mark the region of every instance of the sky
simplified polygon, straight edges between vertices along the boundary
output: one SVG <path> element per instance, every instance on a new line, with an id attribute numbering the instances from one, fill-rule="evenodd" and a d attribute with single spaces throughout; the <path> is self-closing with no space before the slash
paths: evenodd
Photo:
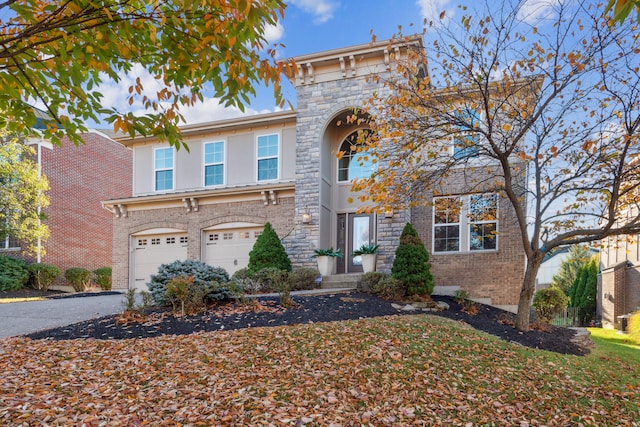
<path id="1" fill-rule="evenodd" d="M 378 40 L 385 40 L 397 33 L 400 25 L 404 35 L 422 32 L 424 19 L 436 22 L 440 13 L 444 11 L 447 19 L 455 19 L 463 14 L 458 8 L 458 4 L 474 3 L 474 0 L 288 0 L 284 18 L 279 22 L 278 26 L 269 28 L 267 32 L 267 37 L 271 43 L 285 45 L 278 49 L 278 55 L 281 59 L 370 42 L 374 34 Z M 246 109 L 244 113 L 236 108 L 226 108 L 219 105 L 216 99 L 210 98 L 195 107 L 181 110 L 188 124 L 226 119 L 248 114 L 265 113 L 277 110 L 272 94 L 269 89 L 258 88 L 256 97 Z M 147 89 L 153 88 L 153 78 L 140 69 L 135 69 L 134 73 L 122 79 L 119 84 L 106 84 L 102 86 L 103 104 L 107 107 L 116 107 L 121 111 L 143 112 L 134 105 L 130 107 L 127 103 L 128 88 L 134 82 L 136 77 L 140 76 Z M 524 10 L 528 18 L 534 19 L 544 15 L 557 0 L 527 0 Z M 295 91 L 290 84 L 285 83 L 282 88 L 285 99 L 295 107 Z M 501 2 L 494 2 L 495 6 L 500 8 Z"/>

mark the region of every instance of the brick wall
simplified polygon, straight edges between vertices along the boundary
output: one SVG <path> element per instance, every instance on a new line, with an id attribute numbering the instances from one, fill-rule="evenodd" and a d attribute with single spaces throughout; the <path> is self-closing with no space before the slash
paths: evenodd
<path id="1" fill-rule="evenodd" d="M 202 230 L 220 224 L 232 222 L 243 222 L 259 224 L 270 222 L 277 234 L 282 240 L 286 250 L 291 253 L 291 237 L 294 232 L 293 197 L 283 197 L 278 199 L 278 204 L 265 206 L 261 200 L 210 204 L 200 204 L 198 212 L 186 212 L 185 207 L 175 207 L 155 209 L 135 210 L 129 210 L 127 217 L 112 218 L 116 224 L 113 239 L 113 289 L 129 289 L 130 258 L 129 253 L 130 236 L 141 231 L 160 228 L 172 228 L 186 231 L 188 235 L 188 255 L 190 259 L 202 259 L 204 255 L 202 251 Z"/>
<path id="2" fill-rule="evenodd" d="M 44 212 L 47 217 L 46 222 L 50 231 L 50 237 L 44 246 L 46 253 L 41 262 L 55 265 L 63 271 L 72 267 L 80 267 L 92 270 L 112 264 L 112 214 L 102 208 L 101 201 L 112 198 L 127 197 L 131 195 L 132 177 L 132 154 L 130 150 L 98 133 L 91 132 L 81 135 L 86 144 L 77 146 L 65 139 L 61 146 L 55 146 L 51 149 L 41 147 L 42 165 L 43 173 L 49 181 L 50 190 L 47 194 L 51 204 Z"/>

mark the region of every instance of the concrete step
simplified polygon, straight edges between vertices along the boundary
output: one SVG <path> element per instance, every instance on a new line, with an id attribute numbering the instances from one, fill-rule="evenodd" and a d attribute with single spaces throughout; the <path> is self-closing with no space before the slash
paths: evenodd
<path id="1" fill-rule="evenodd" d="M 360 279 L 363 274 L 357 273 L 352 273 L 348 274 L 343 274 L 328 276 L 323 276 L 322 281 L 321 288 L 324 289 L 347 288 L 357 288 Z"/>

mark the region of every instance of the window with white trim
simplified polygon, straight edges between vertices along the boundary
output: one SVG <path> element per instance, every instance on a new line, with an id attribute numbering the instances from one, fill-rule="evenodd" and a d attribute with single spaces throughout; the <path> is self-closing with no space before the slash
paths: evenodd
<path id="1" fill-rule="evenodd" d="M 494 193 L 458 196 L 438 197 L 434 198 L 433 217 L 433 253 L 460 252 L 498 250 L 498 196 Z"/>
<path id="2" fill-rule="evenodd" d="M 204 186 L 215 186 L 224 184 L 224 169 L 225 145 L 223 141 L 219 141 L 215 142 L 205 143 L 204 148 Z"/>
<path id="3" fill-rule="evenodd" d="M 174 173 L 174 149 L 170 147 L 168 148 L 157 148 L 154 152 L 154 169 L 155 191 L 167 191 L 173 189 Z"/>
<path id="4" fill-rule="evenodd" d="M 0 236 L 0 250 L 15 249 L 19 249 L 20 247 L 19 242 L 15 239 L 9 235 L 7 236 Z"/>
<path id="5" fill-rule="evenodd" d="M 273 180 L 278 179 L 279 138 L 278 134 L 272 134 L 270 135 L 262 135 L 257 137 L 257 181 Z"/>
<path id="6" fill-rule="evenodd" d="M 377 164 L 374 162 L 372 154 L 364 148 L 364 143 L 358 140 L 361 131 L 365 137 L 370 133 L 370 130 L 355 131 L 348 136 L 342 143 L 339 150 L 342 156 L 338 159 L 337 176 L 338 174 L 338 182 L 347 182 L 356 179 L 360 179 L 369 178 L 377 169 Z"/>
<path id="7" fill-rule="evenodd" d="M 456 119 L 460 121 L 455 127 L 457 132 L 453 139 L 453 157 L 457 160 L 475 157 L 479 156 L 479 149 L 480 139 L 478 133 L 470 131 L 480 126 L 481 122 L 480 115 L 476 110 L 466 108 L 455 112 Z"/>

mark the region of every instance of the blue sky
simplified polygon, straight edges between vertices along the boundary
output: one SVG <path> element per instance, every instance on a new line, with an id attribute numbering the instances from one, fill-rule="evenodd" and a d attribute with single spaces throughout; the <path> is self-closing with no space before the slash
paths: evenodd
<path id="1" fill-rule="evenodd" d="M 392 37 L 398 30 L 398 25 L 402 26 L 404 34 L 412 34 L 422 31 L 424 19 L 436 21 L 440 12 L 445 11 L 448 20 L 463 15 L 457 6 L 462 3 L 477 4 L 475 0 L 288 0 L 284 18 L 277 27 L 269 28 L 267 35 L 271 42 L 286 46 L 278 50 L 280 58 L 285 58 L 370 42 L 373 32 L 379 41 Z M 225 119 L 247 114 L 265 113 L 276 109 L 273 98 L 268 90 L 258 89 L 258 95 L 244 113 L 234 108 L 223 108 L 214 98 L 207 99 L 205 103 L 183 111 L 187 123 L 193 123 Z M 136 69 L 131 74 L 123 78 L 119 84 L 105 84 L 102 88 L 104 106 L 113 106 L 125 111 L 131 110 L 142 113 L 135 104 L 131 106 L 126 104 L 128 88 L 139 76 L 145 83 L 145 88 L 153 90 L 154 78 L 141 69 Z M 559 0 L 527 0 L 524 10 L 528 18 L 537 18 Z M 291 85 L 285 85 L 284 95 L 295 107 L 295 93 Z M 501 7 L 502 1 L 489 4 Z"/>

